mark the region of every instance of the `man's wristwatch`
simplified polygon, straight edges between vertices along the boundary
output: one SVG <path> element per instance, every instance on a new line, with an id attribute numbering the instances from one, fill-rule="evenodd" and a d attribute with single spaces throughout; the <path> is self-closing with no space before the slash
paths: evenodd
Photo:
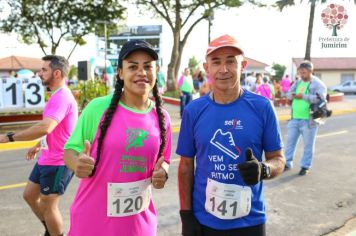
<path id="1" fill-rule="evenodd" d="M 271 175 L 270 168 L 268 165 L 262 162 L 261 161 L 262 169 L 262 179 L 265 179 L 270 178 Z"/>
<path id="2" fill-rule="evenodd" d="M 15 134 L 14 132 L 8 132 L 6 135 L 10 142 L 14 142 L 15 141 L 13 137 Z"/>

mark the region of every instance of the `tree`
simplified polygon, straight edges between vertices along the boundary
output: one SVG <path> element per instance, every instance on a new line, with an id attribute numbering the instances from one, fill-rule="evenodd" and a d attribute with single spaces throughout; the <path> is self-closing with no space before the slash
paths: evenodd
<path id="1" fill-rule="evenodd" d="M 226 7 L 238 7 L 242 4 L 240 0 L 193 0 L 195 1 L 187 0 L 134 0 L 137 4 L 154 11 L 157 14 L 167 22 L 173 35 L 173 44 L 170 62 L 168 63 L 167 80 L 167 89 L 171 91 L 176 89 L 176 83 L 180 65 L 183 50 L 188 38 L 195 26 L 203 20 L 207 20 L 212 14 L 215 9 Z"/>
<path id="2" fill-rule="evenodd" d="M 278 80 L 282 79 L 283 76 L 285 72 L 286 68 L 286 66 L 280 64 L 274 63 L 273 62 L 272 68 L 275 72 L 275 78 L 279 79 Z"/>
<path id="3" fill-rule="evenodd" d="M 10 13 L 8 17 L 0 21 L 0 30 L 7 33 L 14 32 L 19 34 L 24 42 L 28 44 L 37 43 L 46 56 L 46 48 L 50 46 L 51 54 L 55 54 L 58 47 L 63 40 L 73 41 L 74 45 L 68 57 L 69 58 L 76 46 L 85 44 L 83 37 L 88 34 L 94 32 L 98 21 L 112 21 L 123 17 L 123 14 L 126 9 L 116 0 L 89 0 L 85 1 L 79 0 L 73 0 L 69 1 L 65 0 L 6 0 L 10 8 Z"/>
<path id="4" fill-rule="evenodd" d="M 312 36 L 314 19 L 316 2 L 320 2 L 317 0 L 309 0 L 311 6 L 310 7 L 309 22 L 308 27 L 308 31 L 306 45 L 306 49 L 304 59 L 306 60 L 310 60 L 311 58 L 311 52 Z M 280 0 L 275 3 L 275 4 L 280 10 L 281 11 L 286 7 L 295 5 L 295 1 L 293 0 Z M 320 0 L 321 3 L 326 3 L 326 0 Z M 356 0 L 354 0 L 355 5 L 356 4 Z"/>
<path id="5" fill-rule="evenodd" d="M 71 80 L 75 78 L 78 74 L 78 67 L 77 67 L 73 65 L 70 67 L 70 69 L 68 74 L 68 78 Z"/>
<path id="6" fill-rule="evenodd" d="M 190 58 L 188 64 L 188 66 L 190 70 L 191 75 L 193 76 L 199 64 L 199 63 L 195 56 L 194 56 Z"/>

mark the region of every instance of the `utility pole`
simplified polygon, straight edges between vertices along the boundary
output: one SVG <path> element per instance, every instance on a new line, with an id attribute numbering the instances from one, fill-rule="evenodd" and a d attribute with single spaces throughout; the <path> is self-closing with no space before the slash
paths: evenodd
<path id="1" fill-rule="evenodd" d="M 107 66 L 106 62 L 107 58 L 107 21 L 104 21 L 104 32 L 105 42 L 105 46 L 104 61 L 104 71 L 106 75 L 106 70 Z"/>
<path id="2" fill-rule="evenodd" d="M 110 22 L 103 20 L 98 20 L 95 22 L 99 23 L 104 24 L 104 40 L 105 44 L 104 51 L 104 71 L 106 74 L 107 64 L 106 62 L 107 58 L 107 24 Z"/>
<path id="3" fill-rule="evenodd" d="M 208 18 L 208 44 L 210 43 L 211 39 L 211 32 L 212 20 L 214 20 L 214 14 L 212 10 L 211 11 L 211 12 Z"/>

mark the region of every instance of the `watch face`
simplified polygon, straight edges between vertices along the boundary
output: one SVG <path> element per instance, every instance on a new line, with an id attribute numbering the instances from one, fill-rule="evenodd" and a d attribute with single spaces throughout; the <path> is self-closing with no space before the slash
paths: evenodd
<path id="1" fill-rule="evenodd" d="M 264 169 L 263 167 L 264 172 L 263 175 L 264 173 L 264 178 L 269 178 L 270 176 L 270 169 L 268 165 L 264 163 L 263 162 Z"/>
<path id="2" fill-rule="evenodd" d="M 269 166 L 266 165 L 266 172 L 268 179 L 270 176 L 270 170 Z"/>

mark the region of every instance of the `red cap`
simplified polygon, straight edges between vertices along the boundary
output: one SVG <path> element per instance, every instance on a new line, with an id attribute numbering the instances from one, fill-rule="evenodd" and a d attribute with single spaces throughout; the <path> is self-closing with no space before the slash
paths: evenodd
<path id="1" fill-rule="evenodd" d="M 217 38 L 210 42 L 210 43 L 207 50 L 206 55 L 207 56 L 217 49 L 225 47 L 232 47 L 237 49 L 241 52 L 242 56 L 244 53 L 242 49 L 240 48 L 238 43 L 236 39 L 229 35 L 224 35 Z"/>

